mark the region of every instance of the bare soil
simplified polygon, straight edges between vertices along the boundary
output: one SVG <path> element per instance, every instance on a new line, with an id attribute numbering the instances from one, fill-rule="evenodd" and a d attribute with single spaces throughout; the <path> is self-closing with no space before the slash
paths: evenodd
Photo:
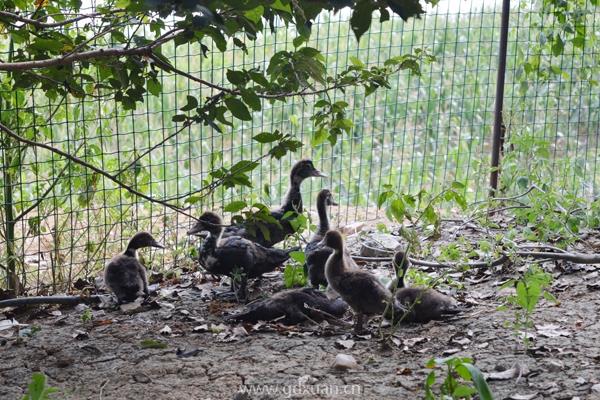
<path id="1" fill-rule="evenodd" d="M 514 319 L 514 310 L 497 311 L 507 293 L 498 287 L 525 266 L 507 265 L 488 270 L 452 271 L 452 278 L 465 286 L 458 289 L 444 288 L 469 308 L 466 312 L 453 320 L 417 325 L 407 324 L 398 328 L 387 347 L 382 344 L 377 320 L 371 322 L 371 336 L 353 337 L 350 328 L 324 323 L 287 327 L 277 324 L 229 325 L 222 318 L 239 305 L 213 300 L 210 291 L 218 282 L 204 281 L 199 273 L 185 275 L 175 282 L 163 282 L 154 304 L 131 314 L 109 309 L 94 309 L 92 321 L 82 322 L 82 307 L 65 309 L 51 307 L 24 312 L 4 311 L 6 317 L 15 317 L 20 323 L 41 328 L 34 334 L 26 337 L 28 327 L 0 331 L 0 399 L 21 399 L 33 371 L 44 371 L 50 384 L 61 389 L 60 399 L 278 399 L 282 398 L 387 399 L 424 398 L 423 383 L 430 370 L 424 366 L 430 358 L 452 356 L 471 357 L 485 374 L 496 399 L 600 399 L 600 322 L 598 317 L 600 305 L 600 278 L 597 266 L 552 262 L 543 265 L 555 278 L 551 291 L 560 300 L 558 306 L 543 300 L 534 313 L 535 328 L 530 330 L 533 340 L 528 350 L 509 325 Z M 254 289 L 255 296 L 281 289 L 281 274 L 277 273 L 262 280 Z M 342 371 L 331 368 L 339 353 L 352 355 L 358 363 L 358 368 Z M 165 348 L 144 348 L 142 342 L 148 338 L 164 343 Z M 588 236 L 587 248 L 600 244 L 600 233 Z M 466 230 L 460 235 L 476 241 L 478 233 Z M 364 268 L 390 269 L 386 264 L 364 264 Z M 435 369 L 439 382 L 443 377 L 443 369 Z M 428 271 L 433 275 L 440 273 L 440 269 Z M 161 332 L 167 325 L 170 332 Z"/>

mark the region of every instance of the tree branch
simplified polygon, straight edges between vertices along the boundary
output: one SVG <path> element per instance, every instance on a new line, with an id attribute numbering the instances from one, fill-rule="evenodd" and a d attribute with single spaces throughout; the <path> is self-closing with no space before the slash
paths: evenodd
<path id="1" fill-rule="evenodd" d="M 0 62 L 0 71 L 20 71 L 67 65 L 74 62 L 94 59 L 111 58 L 116 58 L 134 55 L 151 57 L 153 49 L 174 38 L 179 33 L 180 29 L 173 29 L 146 45 L 129 49 L 123 48 L 111 48 L 94 50 L 64 55 L 59 57 L 47 59 L 4 63 Z"/>
<path id="2" fill-rule="evenodd" d="M 145 194 L 124 183 L 115 176 L 79 158 L 59 149 L 47 144 L 37 142 L 20 136 L 2 123 L 0 123 L 0 130 L 4 132 L 9 136 L 18 141 L 29 145 L 46 149 L 67 159 L 75 163 L 83 166 L 101 175 L 115 183 L 120 187 L 141 198 L 154 203 L 160 204 L 170 209 L 193 219 L 197 219 L 179 207 L 162 200 L 156 199 Z"/>
<path id="3" fill-rule="evenodd" d="M 52 191 L 58 183 L 63 175 L 69 167 L 71 162 L 69 160 L 67 163 L 58 174 L 53 181 L 42 195 L 38 197 L 34 203 L 14 218 L 14 222 L 16 222 L 23 218 L 30 212 L 41 204 Z M 75 151 L 75 155 L 82 148 L 84 143 L 82 142 Z"/>
<path id="4" fill-rule="evenodd" d="M 6 11 L 0 11 L 0 16 L 3 17 L 10 18 L 16 21 L 22 22 L 26 24 L 34 26 L 41 29 L 50 28 L 54 28 L 63 26 L 67 25 L 86 19 L 100 18 L 108 14 L 112 14 L 124 11 L 120 9 L 118 10 L 114 10 L 107 13 L 102 13 L 98 12 L 94 13 L 80 15 L 76 17 L 62 21 L 59 21 L 50 23 L 42 22 L 37 19 L 33 19 L 22 16 L 18 14 Z"/>

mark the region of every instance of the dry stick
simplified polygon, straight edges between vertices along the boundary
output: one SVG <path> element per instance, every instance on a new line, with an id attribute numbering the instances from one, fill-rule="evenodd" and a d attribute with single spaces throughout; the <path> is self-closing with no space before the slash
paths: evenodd
<path id="1" fill-rule="evenodd" d="M 564 252 L 560 253 L 523 251 L 516 251 L 515 254 L 522 257 L 529 258 L 555 260 L 564 260 L 579 264 L 600 264 L 600 254 L 589 254 Z M 489 262 L 478 262 L 454 265 L 417 259 L 410 257 L 408 258 L 411 263 L 415 265 L 438 268 L 455 268 L 459 266 L 465 266 L 473 268 L 480 268 L 491 267 L 500 265 L 509 260 L 508 254 L 502 254 L 499 258 Z M 355 261 L 376 262 L 387 262 L 392 261 L 392 257 L 374 257 L 352 256 Z"/>
<path id="2" fill-rule="evenodd" d="M 36 201 L 30 206 L 14 218 L 14 222 L 18 221 L 24 217 L 30 212 L 37 207 L 44 201 L 61 179 L 64 174 L 70 166 L 70 161 L 65 164 L 65 165 L 57 175 L 53 181 L 42 195 L 38 197 Z M 84 143 L 82 142 L 75 151 L 75 154 L 80 150 Z"/>
<path id="3" fill-rule="evenodd" d="M 0 123 L 0 130 L 4 132 L 9 136 L 20 142 L 28 144 L 32 146 L 44 148 L 65 158 L 77 164 L 84 166 L 114 182 L 120 187 L 135 195 L 151 202 L 160 204 L 177 212 L 194 219 L 194 217 L 177 206 L 161 200 L 156 199 L 141 192 L 126 184 L 118 179 L 114 175 L 110 174 L 102 169 L 64 151 L 47 144 L 34 141 L 23 137 L 19 135 L 2 123 Z"/>
<path id="4" fill-rule="evenodd" d="M 70 305 L 76 305 L 82 303 L 90 304 L 91 303 L 97 303 L 101 302 L 101 296 L 94 295 L 90 296 L 40 296 L 19 298 L 4 300 L 0 301 L 0 308 L 5 307 L 17 307 L 29 305 L 51 304 Z"/>

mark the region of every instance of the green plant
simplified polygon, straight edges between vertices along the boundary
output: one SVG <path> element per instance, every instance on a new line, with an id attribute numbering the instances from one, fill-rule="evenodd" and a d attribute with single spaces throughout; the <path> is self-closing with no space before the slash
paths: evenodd
<path id="1" fill-rule="evenodd" d="M 286 288 L 290 288 L 298 286 L 302 287 L 306 285 L 308 280 L 306 272 L 304 267 L 305 261 L 305 256 L 304 252 L 299 251 L 295 251 L 290 253 L 290 257 L 293 262 L 285 266 L 283 277 L 284 284 Z"/>
<path id="2" fill-rule="evenodd" d="M 435 392 L 436 376 L 435 371 L 431 371 L 426 378 L 424 386 L 426 400 L 446 399 L 471 399 L 476 393 L 480 400 L 492 400 L 493 396 L 489 387 L 480 370 L 473 364 L 473 360 L 469 358 L 450 357 L 441 359 L 432 359 L 426 363 L 426 367 L 432 369 L 446 366 L 446 374 L 444 379 L 439 386 L 439 393 Z"/>
<path id="3" fill-rule="evenodd" d="M 82 313 L 80 317 L 80 318 L 83 323 L 87 323 L 92 321 L 93 319 L 93 315 L 90 308 L 86 308 Z"/>
<path id="4" fill-rule="evenodd" d="M 31 382 L 29 383 L 27 391 L 25 395 L 21 400 L 49 400 L 51 399 L 50 395 L 59 391 L 59 389 L 51 386 L 47 386 L 47 379 L 44 373 L 38 372 L 34 372 L 31 377 Z"/>
<path id="5" fill-rule="evenodd" d="M 549 301 L 557 302 L 556 298 L 546 290 L 552 284 L 552 276 L 548 273 L 544 271 L 538 266 L 533 263 L 520 279 L 512 279 L 506 282 L 501 288 L 515 287 L 515 293 L 506 297 L 506 302 L 515 309 L 515 319 L 511 324 L 516 336 L 522 340 L 525 347 L 528 348 L 529 344 L 529 337 L 528 332 L 534 325 L 532 317 L 535 309 L 542 297 Z"/>

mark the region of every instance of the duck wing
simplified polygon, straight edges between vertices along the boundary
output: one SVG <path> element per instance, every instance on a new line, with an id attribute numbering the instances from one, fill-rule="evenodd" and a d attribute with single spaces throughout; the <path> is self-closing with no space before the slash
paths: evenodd
<path id="1" fill-rule="evenodd" d="M 257 243 L 249 242 L 253 261 L 252 265 L 249 265 L 247 271 L 249 277 L 258 277 L 264 273 L 273 271 L 276 268 L 281 265 L 290 258 L 290 253 L 294 251 L 299 251 L 298 247 L 287 249 L 281 249 L 265 247 Z"/>
<path id="2" fill-rule="evenodd" d="M 350 306 L 357 312 L 369 315 L 382 314 L 385 310 L 392 297 L 391 293 L 377 280 L 377 278 L 368 272 L 355 270 L 357 271 L 349 271 L 340 276 L 336 283 L 333 287 Z"/>

